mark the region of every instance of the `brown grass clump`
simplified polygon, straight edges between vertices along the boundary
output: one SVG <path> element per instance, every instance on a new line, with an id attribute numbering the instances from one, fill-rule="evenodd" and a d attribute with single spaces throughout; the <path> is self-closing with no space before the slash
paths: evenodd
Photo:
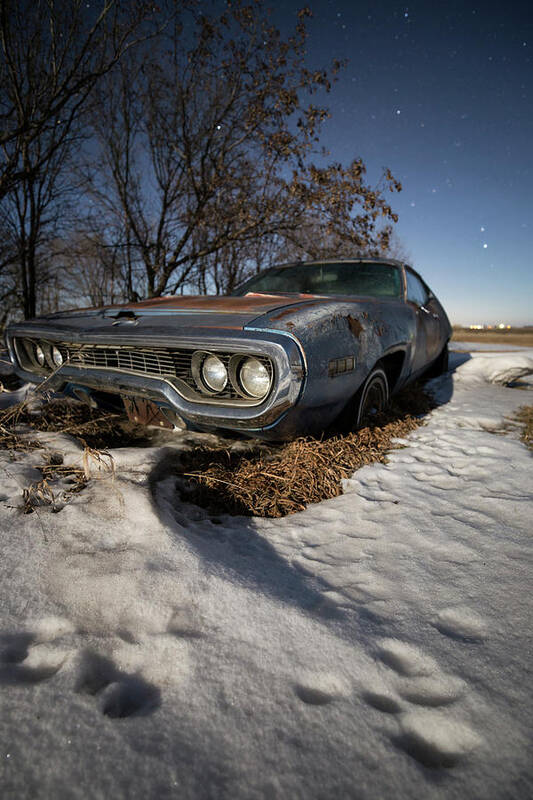
<path id="1" fill-rule="evenodd" d="M 398 394 L 390 408 L 369 427 L 346 435 L 331 434 L 319 439 L 304 437 L 284 445 L 269 445 L 251 442 L 249 448 L 195 447 L 183 453 L 179 476 L 180 490 L 184 499 L 214 512 L 250 516 L 279 517 L 303 510 L 309 504 L 340 495 L 341 481 L 366 464 L 386 461 L 387 453 L 396 446 L 392 439 L 404 437 L 424 422 L 422 418 L 434 405 L 419 385 L 415 385 Z M 83 468 L 64 465 L 61 453 L 47 453 L 41 468 L 42 480 L 24 490 L 24 512 L 30 513 L 40 506 L 47 505 L 58 511 L 75 493 L 84 489 L 93 471 L 114 473 L 114 462 L 107 448 L 143 443 L 147 436 L 143 427 L 133 425 L 117 414 L 93 410 L 82 404 L 66 400 L 52 400 L 33 412 L 24 403 L 0 413 L 0 448 L 25 449 L 43 446 L 28 437 L 27 429 L 68 433 L 78 438 L 84 446 Z M 18 430 L 19 425 L 27 426 L 22 436 Z"/>
<path id="2" fill-rule="evenodd" d="M 83 467 L 64 464 L 63 455 L 59 452 L 47 452 L 43 454 L 44 463 L 36 468 L 41 472 L 42 480 L 23 489 L 23 498 L 22 511 L 26 514 L 32 513 L 41 506 L 51 506 L 53 511 L 58 511 L 76 495 L 85 488 L 91 478 L 111 475 L 114 480 L 115 474 L 115 466 L 111 453 L 104 451 L 98 451 L 89 447 L 85 447 L 83 455 Z"/>
<path id="3" fill-rule="evenodd" d="M 48 401 L 35 411 L 24 402 L 0 411 L 0 449 L 24 452 L 43 448 L 43 464 L 36 467 L 42 474 L 42 480 L 23 488 L 23 502 L 21 508 L 24 514 L 32 513 L 41 507 L 47 506 L 53 511 L 58 511 L 78 493 L 86 487 L 91 477 L 99 477 L 111 473 L 114 479 L 115 466 L 112 456 L 103 447 L 130 444 L 133 438 L 139 444 L 139 426 L 133 426 L 125 419 L 119 415 L 91 409 L 83 404 L 64 399 Z M 81 467 L 65 464 L 62 452 L 52 452 L 43 447 L 43 443 L 32 438 L 28 429 L 38 431 L 68 433 L 78 438 L 83 445 L 83 463 Z"/>
<path id="4" fill-rule="evenodd" d="M 79 439 L 85 447 L 98 450 L 129 445 L 134 442 L 139 444 L 146 439 L 146 432 L 143 427 L 130 423 L 123 415 L 91 408 L 82 403 L 65 399 L 55 399 L 43 404 L 38 410 L 34 411 L 24 402 L 0 412 L 0 449 L 17 449 L 24 450 L 42 447 L 38 442 L 21 436 L 16 430 L 16 426 L 25 425 L 37 431 L 68 433 Z"/>
<path id="5" fill-rule="evenodd" d="M 533 450 L 533 406 L 523 406 L 517 412 L 516 417 L 517 421 L 523 425 L 523 429 L 521 439 L 529 448 Z"/>
<path id="6" fill-rule="evenodd" d="M 23 499 L 22 510 L 24 514 L 33 513 L 37 507 L 53 505 L 56 499 L 52 489 L 46 480 L 42 480 L 23 489 Z"/>
<path id="7" fill-rule="evenodd" d="M 391 440 L 404 437 L 424 422 L 405 409 L 418 414 L 426 413 L 432 406 L 431 401 L 418 386 L 399 395 L 392 408 L 371 426 L 346 435 L 331 435 L 318 440 L 307 436 L 281 446 L 260 449 L 244 454 L 225 449 L 195 449 L 183 455 L 180 486 L 183 499 L 206 508 L 213 513 L 226 513 L 249 516 L 280 517 L 303 510 L 310 504 L 339 495 L 342 490 L 341 481 L 366 464 L 386 461 L 387 453 L 396 446 Z"/>

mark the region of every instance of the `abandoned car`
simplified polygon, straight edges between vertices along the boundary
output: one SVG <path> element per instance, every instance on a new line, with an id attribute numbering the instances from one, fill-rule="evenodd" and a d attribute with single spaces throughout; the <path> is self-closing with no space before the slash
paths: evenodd
<path id="1" fill-rule="evenodd" d="M 446 369 L 451 325 L 439 301 L 413 269 L 396 260 L 362 258 L 286 264 L 262 271 L 244 283 L 232 296 L 167 296 L 124 305 L 56 313 L 8 326 L 7 345 L 18 375 L 26 381 L 45 382 L 48 388 L 102 407 L 124 407 L 133 421 L 163 426 L 207 430 L 238 431 L 253 437 L 276 440 L 322 431 L 340 418 L 348 428 L 356 428 L 386 405 L 391 394 L 423 374 L 438 374 Z"/>

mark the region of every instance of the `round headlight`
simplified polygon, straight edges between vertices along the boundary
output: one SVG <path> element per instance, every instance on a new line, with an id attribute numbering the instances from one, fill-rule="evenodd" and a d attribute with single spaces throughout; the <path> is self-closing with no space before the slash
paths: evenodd
<path id="1" fill-rule="evenodd" d="M 52 359 L 53 362 L 56 367 L 60 367 L 63 363 L 63 357 L 60 351 L 57 347 L 53 346 L 51 351 Z"/>
<path id="2" fill-rule="evenodd" d="M 225 387 L 228 380 L 228 375 L 226 367 L 219 357 L 212 355 L 208 355 L 204 360 L 202 364 L 201 371 L 202 378 L 208 388 L 214 392 L 221 392 Z"/>
<path id="3" fill-rule="evenodd" d="M 41 367 L 45 365 L 45 354 L 40 344 L 36 344 L 34 349 L 35 357 L 38 363 Z"/>
<path id="4" fill-rule="evenodd" d="M 262 398 L 268 393 L 271 383 L 271 379 L 268 371 L 264 364 L 257 358 L 250 357 L 245 359 L 240 366 L 239 375 L 239 379 L 242 389 L 250 396 L 256 398 Z"/>

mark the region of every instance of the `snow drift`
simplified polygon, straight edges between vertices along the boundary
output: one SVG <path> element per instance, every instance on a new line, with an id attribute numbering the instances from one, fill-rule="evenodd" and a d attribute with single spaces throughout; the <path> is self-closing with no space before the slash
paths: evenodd
<path id="1" fill-rule="evenodd" d="M 355 797 L 524 798 L 533 794 L 530 748 L 533 712 L 529 684 L 532 606 L 531 457 L 510 421 L 517 406 L 533 403 L 531 382 L 521 391 L 501 385 L 533 370 L 533 352 L 455 357 L 456 371 L 431 383 L 442 403 L 384 464 L 368 465 L 344 482 L 344 494 L 279 521 L 212 516 L 179 500 L 172 466 L 198 436 L 184 433 L 160 447 L 113 450 L 117 475 L 103 472 L 57 514 L 43 508 L 28 517 L 20 515 L 21 487 L 38 476 L 41 453 L 1 454 L 0 533 L 0 789 L 3 797 L 171 797 L 264 798 Z M 74 463 L 82 459 L 79 445 L 67 436 L 45 434 L 41 439 Z"/>

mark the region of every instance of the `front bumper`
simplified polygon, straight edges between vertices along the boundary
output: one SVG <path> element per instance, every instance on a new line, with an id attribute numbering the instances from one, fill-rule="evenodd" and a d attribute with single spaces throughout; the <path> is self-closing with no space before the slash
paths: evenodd
<path id="1" fill-rule="evenodd" d="M 305 382 L 305 356 L 295 337 L 283 332 L 254 333 L 253 338 L 243 330 L 227 336 L 215 336 L 202 332 L 191 337 L 167 335 L 163 333 L 148 337 L 133 331 L 126 334 L 116 331 L 112 337 L 84 331 L 55 330 L 49 325 L 26 324 L 22 323 L 8 329 L 7 345 L 18 375 L 24 380 L 40 383 L 46 382 L 46 387 L 53 391 L 71 393 L 78 388 L 152 401 L 163 408 L 169 409 L 187 426 L 208 429 L 220 428 L 255 434 L 276 427 L 301 396 Z M 164 377 L 144 374 L 131 374 L 124 370 L 112 368 L 83 367 L 66 363 L 50 376 L 43 376 L 24 368 L 18 361 L 14 338 L 45 339 L 49 343 L 89 344 L 113 347 L 164 347 L 197 350 L 230 350 L 236 354 L 252 352 L 262 353 L 270 359 L 274 368 L 273 387 L 265 400 L 253 406 L 221 401 L 199 402 L 186 397 L 172 381 Z"/>

